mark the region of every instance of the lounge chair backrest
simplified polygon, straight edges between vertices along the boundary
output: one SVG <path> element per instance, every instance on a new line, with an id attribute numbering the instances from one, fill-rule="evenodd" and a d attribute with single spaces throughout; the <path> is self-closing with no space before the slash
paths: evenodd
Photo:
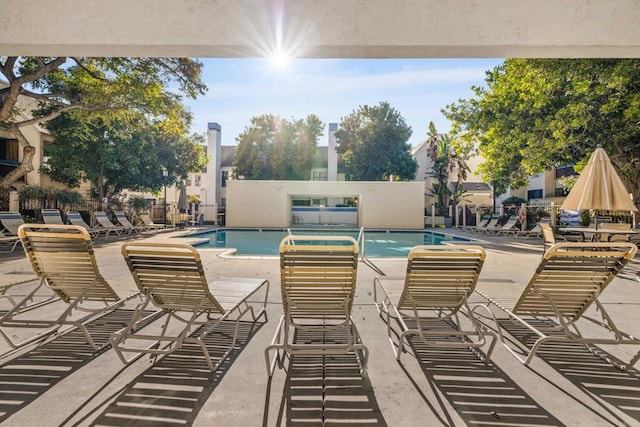
<path id="1" fill-rule="evenodd" d="M 518 217 L 516 216 L 510 216 L 503 226 L 500 228 L 503 230 L 509 230 L 513 228 L 516 224 L 518 221 Z"/>
<path id="2" fill-rule="evenodd" d="M 128 228 L 132 228 L 135 227 L 128 219 L 125 214 L 124 212 L 116 212 L 116 217 L 119 223 L 123 226 Z"/>
<path id="3" fill-rule="evenodd" d="M 486 224 L 485 228 L 493 228 L 497 226 L 500 217 L 498 216 L 500 215 L 493 215 L 490 219 L 488 223 Z"/>
<path id="4" fill-rule="evenodd" d="M 104 211 L 95 211 L 94 214 L 96 220 L 102 227 L 111 228 L 119 228 L 109 220 L 109 219 Z"/>
<path id="5" fill-rule="evenodd" d="M 142 221 L 145 225 L 155 225 L 153 221 L 151 219 L 148 214 L 141 214 L 140 217 Z"/>
<path id="6" fill-rule="evenodd" d="M 557 314 L 546 295 L 555 303 L 555 307 L 563 317 L 574 320 L 580 317 L 589 307 L 596 297 L 605 290 L 607 286 L 634 255 L 638 249 L 634 244 L 625 242 L 613 243 L 592 243 L 568 242 L 554 245 L 545 254 L 539 266 L 515 306 L 513 311 L 517 314 L 525 313 L 530 314 L 553 316 Z"/>
<path id="7" fill-rule="evenodd" d="M 485 250 L 481 246 L 466 245 L 453 247 L 433 246 L 416 246 L 409 251 L 404 290 L 399 301 L 398 308 L 403 310 L 452 308 L 459 308 L 474 290 L 486 256 Z"/>
<path id="8" fill-rule="evenodd" d="M 479 224 L 478 223 L 477 227 L 485 227 L 489 222 L 492 218 L 491 216 L 486 216 L 484 217 L 483 217 Z"/>
<path id="9" fill-rule="evenodd" d="M 538 223 L 541 224 L 551 224 L 551 218 L 549 217 L 542 217 L 539 221 Z"/>
<path id="10" fill-rule="evenodd" d="M 162 243 L 158 244 L 148 243 L 127 243 L 122 246 L 122 253 L 139 290 L 150 297 L 155 305 L 166 310 L 192 310 L 197 309 L 221 314 L 226 312 L 210 292 L 199 253 L 190 245 Z"/>
<path id="11" fill-rule="evenodd" d="M 19 212 L 0 212 L 0 221 L 5 229 L 12 235 L 17 236 L 18 232 L 19 226 L 24 224 L 24 220 Z"/>
<path id="12" fill-rule="evenodd" d="M 556 244 L 556 241 L 554 232 L 551 226 L 548 224 L 539 223 L 544 243 L 544 249 L 545 251 L 549 248 Z"/>
<path id="13" fill-rule="evenodd" d="M 42 214 L 43 220 L 45 224 L 64 225 L 66 224 L 62 221 L 61 212 L 57 209 L 42 209 Z"/>
<path id="14" fill-rule="evenodd" d="M 281 286 L 283 306 L 286 314 L 293 318 L 334 319 L 344 319 L 351 311 L 355 293 L 358 258 L 358 244 L 352 237 L 344 236 L 287 236 L 281 241 L 280 248 Z"/>
<path id="15" fill-rule="evenodd" d="M 78 211 L 68 211 L 67 213 L 67 217 L 71 223 L 71 224 L 75 225 L 80 226 L 86 229 L 90 229 L 90 226 L 86 223 L 81 215 Z"/>
<path id="16" fill-rule="evenodd" d="M 538 223 L 530 230 L 528 231 L 531 233 L 541 233 L 542 231 L 540 224 Z"/>
<path id="17" fill-rule="evenodd" d="M 35 273 L 40 277 L 44 277 L 48 285 L 63 301 L 68 302 L 79 297 L 91 301 L 116 301 L 120 299 L 111 287 L 99 273 L 90 237 L 84 228 L 71 225 L 41 224 L 25 224 L 19 227 L 19 235 L 27 257 Z"/>

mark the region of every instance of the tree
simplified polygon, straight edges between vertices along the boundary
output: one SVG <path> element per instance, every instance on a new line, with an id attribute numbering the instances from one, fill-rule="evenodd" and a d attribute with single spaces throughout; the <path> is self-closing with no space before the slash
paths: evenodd
<path id="1" fill-rule="evenodd" d="M 429 126 L 427 155 L 433 164 L 431 171 L 428 175 L 436 180 L 431 191 L 436 198 L 436 206 L 443 210 L 449 205 L 449 199 L 461 198 L 464 194 L 459 189 L 460 184 L 466 179 L 469 168 L 466 162 L 468 160 L 472 145 L 463 143 L 453 139 L 448 135 L 438 133 L 433 122 L 429 122 Z M 454 188 L 449 190 L 448 186 L 451 175 L 455 173 L 456 178 L 454 182 Z"/>
<path id="2" fill-rule="evenodd" d="M 343 157 L 345 165 L 352 180 L 369 181 L 386 180 L 392 175 L 401 180 L 410 180 L 415 178 L 417 163 L 410 154 L 410 146 L 407 141 L 413 132 L 398 111 L 393 108 L 385 101 L 376 106 L 361 106 L 346 117 L 342 119 L 338 130 L 335 134 L 337 143 L 337 150 Z"/>
<path id="3" fill-rule="evenodd" d="M 193 98 L 206 92 L 206 87 L 200 80 L 202 63 L 186 58 L 105 58 L 67 57 L 12 57 L 0 56 L 0 72 L 8 85 L 0 88 L 0 126 L 10 132 L 23 148 L 23 160 L 21 166 L 0 179 L 0 188 L 7 188 L 20 177 L 33 169 L 33 159 L 35 149 L 20 130 L 26 126 L 47 122 L 65 112 L 81 109 L 91 111 L 100 111 L 111 119 L 122 118 L 137 114 L 162 121 L 166 132 L 174 132 L 179 128 L 184 129 L 190 118 L 179 103 L 184 95 Z M 20 100 L 28 99 L 36 101 L 33 106 Z"/>
<path id="4" fill-rule="evenodd" d="M 640 59 L 508 59 L 501 65 L 487 72 L 486 87 L 474 87 L 475 97 L 449 105 L 442 111 L 453 123 L 453 131 L 462 131 L 467 139 L 477 138 L 480 142 L 479 150 L 485 160 L 479 170 L 487 182 L 494 181 L 499 194 L 509 186 L 516 188 L 526 184 L 529 176 L 540 173 L 549 168 L 576 164 L 579 171 L 599 144 L 605 148 L 618 172 L 638 201 L 640 194 Z"/>
<path id="5" fill-rule="evenodd" d="M 234 173 L 236 177 L 243 177 L 247 179 L 264 180 L 274 179 L 281 180 L 309 180 L 313 163 L 318 153 L 318 139 L 323 133 L 323 124 L 317 116 L 309 115 L 305 120 L 295 120 L 291 122 L 274 115 L 262 115 L 251 118 L 251 125 L 244 130 L 236 139 L 238 143 L 234 163 Z"/>
<path id="6" fill-rule="evenodd" d="M 164 165 L 169 170 L 169 178 L 166 184 L 172 184 L 177 180 L 185 179 L 188 173 L 201 170 L 206 164 L 206 157 L 203 144 L 205 138 L 201 135 L 187 137 L 182 133 L 170 133 L 163 131 L 162 123 L 149 123 L 144 116 L 138 116 L 125 120 L 112 121 L 102 115 L 80 110 L 76 110 L 63 113 L 48 122 L 47 127 L 54 139 L 54 143 L 46 145 L 48 161 L 43 171 L 56 180 L 72 187 L 79 185 L 82 180 L 90 181 L 101 199 L 107 193 L 114 194 L 123 189 L 158 191 L 164 183 L 159 165 Z"/>

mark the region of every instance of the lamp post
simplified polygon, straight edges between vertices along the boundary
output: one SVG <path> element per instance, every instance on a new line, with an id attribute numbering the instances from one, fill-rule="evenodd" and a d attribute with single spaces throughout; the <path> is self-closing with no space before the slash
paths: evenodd
<path id="1" fill-rule="evenodd" d="M 493 212 L 491 213 L 495 214 L 496 212 L 496 191 L 495 189 L 496 183 L 495 179 L 492 183 L 493 197 Z"/>
<path id="2" fill-rule="evenodd" d="M 167 168 L 163 166 L 162 169 L 162 173 L 164 190 L 164 194 L 163 213 L 164 222 L 165 226 L 167 223 L 167 219 L 166 212 L 167 203 L 166 196 L 167 198 L 166 181 L 168 176 L 168 172 Z"/>

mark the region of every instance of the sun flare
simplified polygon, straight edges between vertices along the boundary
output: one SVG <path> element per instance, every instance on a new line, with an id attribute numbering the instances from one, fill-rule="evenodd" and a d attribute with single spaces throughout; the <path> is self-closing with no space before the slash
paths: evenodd
<path id="1" fill-rule="evenodd" d="M 277 69 L 287 69 L 290 63 L 290 57 L 283 52 L 278 52 L 276 53 L 270 57 L 270 61 L 272 66 Z"/>

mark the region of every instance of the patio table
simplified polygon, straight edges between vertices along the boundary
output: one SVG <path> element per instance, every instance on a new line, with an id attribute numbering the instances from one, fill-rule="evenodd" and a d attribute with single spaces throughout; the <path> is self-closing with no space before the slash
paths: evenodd
<path id="1" fill-rule="evenodd" d="M 557 229 L 561 233 L 578 233 L 582 235 L 582 241 L 600 241 L 602 234 L 608 235 L 607 241 L 609 241 L 613 235 L 627 235 L 628 238 L 631 235 L 638 234 L 638 231 L 633 229 L 625 230 L 616 229 L 600 228 L 574 227 L 563 227 Z"/>

